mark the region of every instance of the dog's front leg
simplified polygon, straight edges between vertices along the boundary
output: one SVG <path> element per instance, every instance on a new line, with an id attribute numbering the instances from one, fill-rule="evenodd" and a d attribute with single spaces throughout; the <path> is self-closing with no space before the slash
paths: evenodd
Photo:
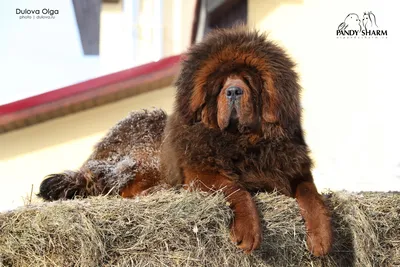
<path id="1" fill-rule="evenodd" d="M 322 256 L 327 254 L 331 250 L 333 237 L 332 236 L 331 219 L 330 214 L 320 194 L 318 193 L 313 180 L 311 172 L 307 170 L 304 174 L 298 176 L 292 183 L 292 191 L 299 205 L 301 214 L 304 219 L 307 232 L 307 244 L 310 251 L 316 256 Z"/>
<path id="2" fill-rule="evenodd" d="M 194 171 L 187 168 L 188 169 L 184 169 L 184 184 L 188 186 L 189 189 L 195 187 L 208 192 L 221 189 L 234 213 L 234 218 L 230 228 L 231 239 L 236 245 L 246 253 L 250 253 L 259 247 L 262 235 L 260 221 L 257 209 L 250 193 L 225 176 L 218 174 L 206 173 Z"/>

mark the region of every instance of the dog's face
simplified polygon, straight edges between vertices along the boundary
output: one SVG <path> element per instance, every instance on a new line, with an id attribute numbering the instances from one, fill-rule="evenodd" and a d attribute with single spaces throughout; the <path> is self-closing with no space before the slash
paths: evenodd
<path id="1" fill-rule="evenodd" d="M 262 111 L 258 100 L 260 97 L 261 81 L 259 77 L 254 77 L 246 71 L 229 73 L 215 78 L 215 83 L 211 83 L 209 87 L 204 88 L 204 101 L 197 110 L 197 122 L 201 122 L 205 127 L 214 128 L 218 128 L 222 131 L 227 131 L 231 133 L 253 133 L 260 132 L 261 115 Z"/>
<path id="2" fill-rule="evenodd" d="M 368 14 L 366 13 L 363 14 L 362 24 L 365 26 L 370 20 L 370 18 Z"/>
<path id="3" fill-rule="evenodd" d="M 276 128 L 278 133 L 290 127 L 297 127 L 300 122 L 299 87 L 297 80 L 297 75 L 293 70 L 294 65 L 281 48 L 266 40 L 266 36 L 243 29 L 224 29 L 212 33 L 201 43 L 192 46 L 182 64 L 181 72 L 176 83 L 178 91 L 176 98 L 176 110 L 185 124 L 201 123 L 205 127 L 240 134 L 257 134 L 266 136 L 271 134 L 266 132 Z"/>
<path id="4" fill-rule="evenodd" d="M 241 75 L 232 74 L 226 78 L 220 91 L 217 98 L 217 119 L 218 125 L 221 130 L 225 130 L 234 131 L 238 130 L 241 132 L 247 129 L 251 130 L 258 126 L 259 118 L 258 109 L 257 111 L 252 96 L 255 92 L 255 88 L 251 89 L 251 85 L 247 79 Z"/>
<path id="5" fill-rule="evenodd" d="M 345 19 L 345 23 L 352 26 L 360 25 L 360 20 L 357 14 L 353 13 L 349 14 Z"/>

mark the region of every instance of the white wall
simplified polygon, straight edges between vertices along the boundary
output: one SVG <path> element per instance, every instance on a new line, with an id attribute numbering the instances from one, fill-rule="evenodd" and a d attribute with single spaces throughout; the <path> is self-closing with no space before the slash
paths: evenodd
<path id="1" fill-rule="evenodd" d="M 317 164 L 314 173 L 317 185 L 321 188 L 360 190 L 400 190 L 400 105 L 400 88 L 398 80 L 398 63 L 400 59 L 400 35 L 398 19 L 399 1 L 340 0 L 336 1 L 298 0 L 275 1 L 249 0 L 250 23 L 270 33 L 270 37 L 283 45 L 298 63 L 298 68 L 303 88 L 304 123 L 308 141 Z M 378 27 L 388 30 L 388 39 L 336 39 L 336 30 L 347 14 L 352 12 L 362 15 L 364 11 L 372 11 L 376 15 Z"/>
<path id="2" fill-rule="evenodd" d="M 138 64 L 134 56 L 134 36 L 132 31 L 133 21 L 133 0 L 126 0 L 119 3 L 120 4 L 107 3 L 103 3 L 100 16 L 100 57 L 99 61 L 101 72 L 105 74 L 108 73 L 130 68 Z"/>
<path id="3" fill-rule="evenodd" d="M 62 87 L 98 76 L 100 71 L 99 64 L 99 58 L 95 56 L 84 56 L 81 46 L 78 28 L 76 22 L 72 1 L 66 0 L 55 1 L 51 0 L 14 0 L 12 1 L 0 1 L 0 70 L 1 76 L 0 105 Z M 48 8 L 60 11 L 53 19 L 36 20 L 30 19 L 20 19 L 16 12 L 16 8 L 23 9 L 39 9 Z"/>
<path id="4" fill-rule="evenodd" d="M 124 0 L 123 5 L 107 4 L 103 4 L 101 16 L 101 36 L 100 49 L 101 56 L 100 60 L 102 73 L 106 73 L 110 70 L 121 69 L 128 66 L 145 64 L 151 61 L 156 61 L 164 57 L 180 54 L 187 49 L 190 43 L 191 26 L 194 14 L 195 0 Z"/>

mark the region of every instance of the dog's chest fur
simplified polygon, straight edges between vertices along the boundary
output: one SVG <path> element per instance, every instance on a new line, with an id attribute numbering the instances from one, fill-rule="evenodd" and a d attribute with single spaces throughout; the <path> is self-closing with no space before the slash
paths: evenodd
<path id="1" fill-rule="evenodd" d="M 303 167 L 311 164 L 308 154 L 308 150 L 307 146 L 294 143 L 290 139 L 278 140 L 262 140 L 252 145 L 247 135 L 235 135 L 211 129 L 204 128 L 201 124 L 188 126 L 182 125 L 176 126 L 178 130 L 174 130 L 175 127 L 171 127 L 168 136 L 169 141 L 174 148 L 177 160 L 176 164 L 181 167 L 183 166 L 203 172 L 221 173 L 236 181 L 250 191 L 270 191 L 275 189 L 287 195 L 291 195 L 290 182 L 296 175 L 300 173 Z"/>

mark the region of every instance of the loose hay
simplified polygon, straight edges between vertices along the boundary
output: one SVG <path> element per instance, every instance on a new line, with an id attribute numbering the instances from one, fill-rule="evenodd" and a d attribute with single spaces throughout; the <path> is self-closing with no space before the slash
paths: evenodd
<path id="1" fill-rule="evenodd" d="M 306 248 L 304 226 L 294 199 L 275 194 L 260 194 L 255 197 L 260 212 L 264 230 L 262 247 L 252 255 L 245 255 L 230 242 L 228 226 L 233 215 L 220 193 L 211 194 L 164 191 L 152 195 L 131 200 L 114 197 L 97 197 L 81 200 L 46 203 L 25 207 L 9 212 L 0 214 L 0 266 L 244 266 L 400 266 L 400 193 L 380 193 L 350 194 L 342 192 L 328 194 L 326 200 L 333 214 L 333 224 L 336 236 L 332 254 L 322 259 L 312 257 Z"/>

